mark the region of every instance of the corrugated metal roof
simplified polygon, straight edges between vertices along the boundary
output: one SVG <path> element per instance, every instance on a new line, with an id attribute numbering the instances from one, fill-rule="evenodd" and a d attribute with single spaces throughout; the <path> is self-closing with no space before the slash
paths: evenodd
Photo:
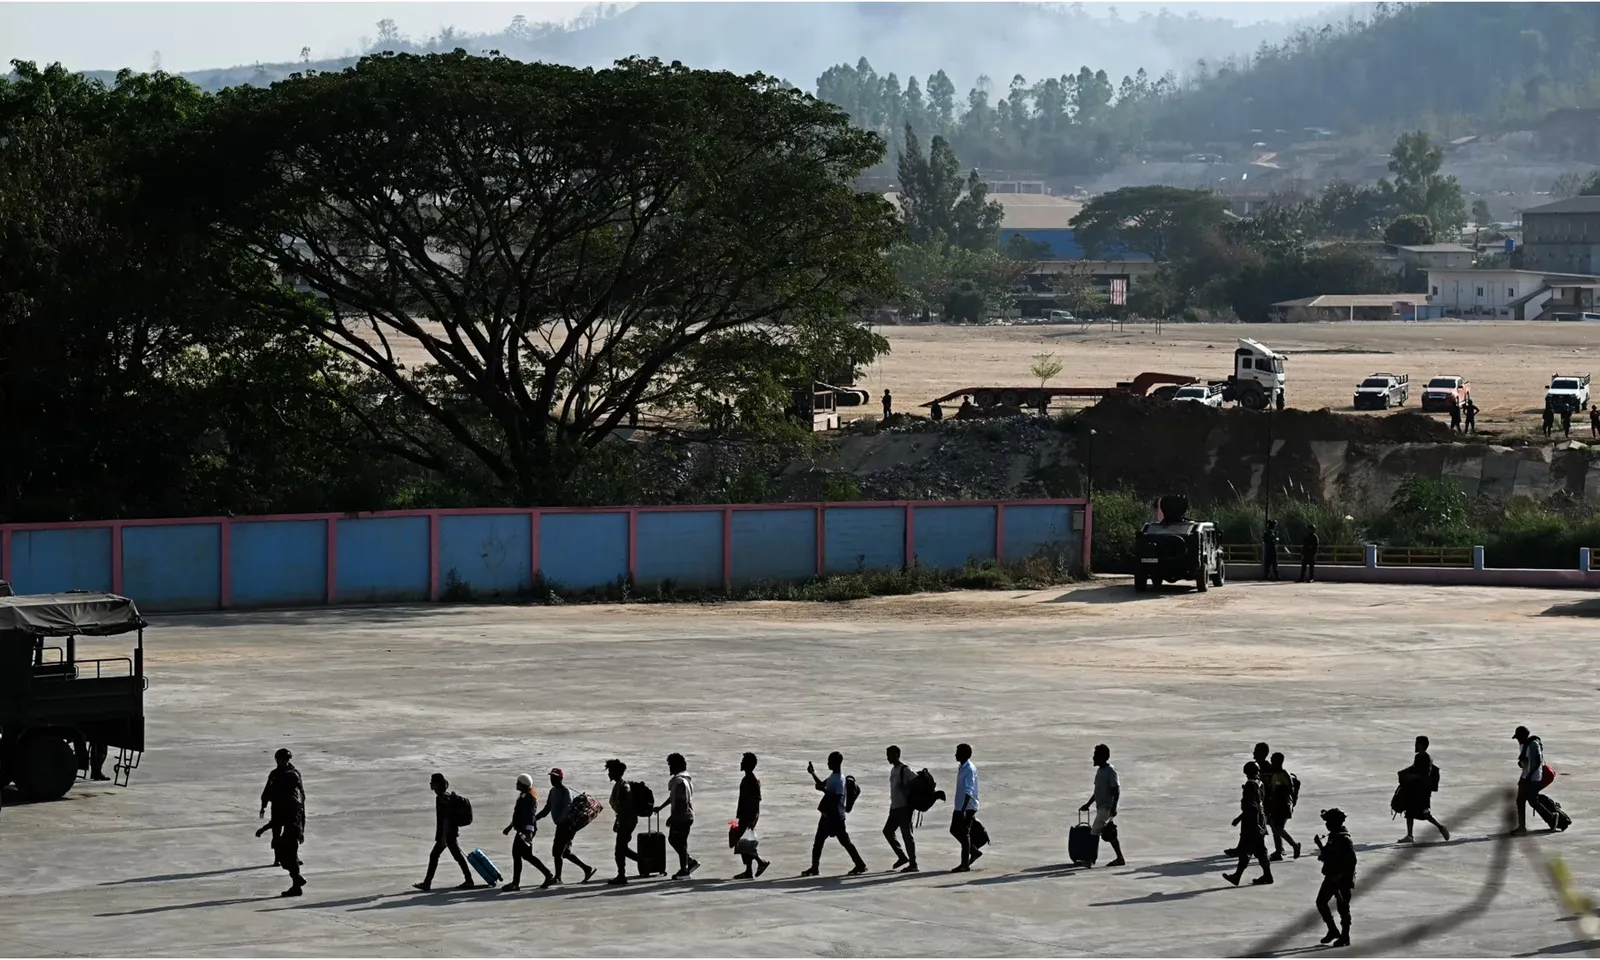
<path id="1" fill-rule="evenodd" d="M 1274 303 L 1273 306 L 1283 308 L 1357 308 L 1390 307 L 1397 303 L 1407 303 L 1415 305 L 1425 305 L 1428 301 L 1428 295 L 1417 293 L 1396 293 L 1392 294 L 1360 295 L 1322 295 Z"/>
<path id="2" fill-rule="evenodd" d="M 1578 196 L 1546 204 L 1522 211 L 1524 215 L 1531 214 L 1590 213 L 1600 213 L 1600 196 Z"/>

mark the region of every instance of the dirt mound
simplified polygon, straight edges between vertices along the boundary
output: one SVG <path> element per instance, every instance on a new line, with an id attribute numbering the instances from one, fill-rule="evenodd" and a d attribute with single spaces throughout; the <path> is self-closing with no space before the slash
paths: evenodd
<path id="1" fill-rule="evenodd" d="M 1259 436 L 1264 439 L 1269 428 L 1269 414 L 1236 408 L 1218 409 L 1191 403 L 1173 403 L 1123 395 L 1110 395 L 1079 415 L 1080 423 L 1110 436 L 1139 436 L 1153 442 L 1179 444 L 1196 435 L 1207 436 L 1218 430 L 1227 435 Z M 1366 443 L 1406 443 L 1451 442 L 1454 437 L 1446 423 L 1418 413 L 1404 412 L 1381 416 L 1360 416 L 1341 414 L 1324 409 L 1313 411 L 1288 409 L 1270 413 L 1270 427 L 1273 439 L 1295 441 L 1342 441 Z"/>

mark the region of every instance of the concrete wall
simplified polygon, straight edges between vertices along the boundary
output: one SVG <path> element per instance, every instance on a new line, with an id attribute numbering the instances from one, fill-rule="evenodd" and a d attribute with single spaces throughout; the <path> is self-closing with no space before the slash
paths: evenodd
<path id="1" fill-rule="evenodd" d="M 669 581 L 680 589 L 733 588 L 760 581 L 795 581 L 826 573 L 900 569 L 910 563 L 947 570 L 990 559 L 1015 560 L 1046 554 L 1068 567 L 1081 567 L 1092 537 L 1092 518 L 1082 500 L 1052 500 L 748 505 L 645 508 L 403 511 L 355 515 L 312 515 L 0 525 L 0 579 L 11 581 L 18 594 L 104 589 L 130 596 L 148 611 L 187 611 L 307 605 L 428 601 L 452 596 L 505 597 L 527 592 L 537 575 L 561 589 L 584 590 L 630 580 L 643 591 Z"/>

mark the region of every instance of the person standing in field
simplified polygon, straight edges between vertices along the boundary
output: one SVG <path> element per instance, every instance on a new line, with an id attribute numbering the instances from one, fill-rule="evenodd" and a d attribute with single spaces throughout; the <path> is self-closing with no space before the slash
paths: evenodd
<path id="1" fill-rule="evenodd" d="M 740 767 L 743 775 L 740 781 L 736 819 L 740 837 L 735 846 L 735 850 L 744 862 L 744 871 L 733 878 L 737 881 L 761 876 L 771 863 L 761 858 L 755 833 L 760 814 L 760 808 L 762 797 L 760 781 L 754 773 L 759 758 L 752 752 L 747 752 L 742 755 Z"/>
<path id="2" fill-rule="evenodd" d="M 1452 433 L 1456 433 L 1460 432 L 1461 424 L 1461 410 L 1457 401 L 1452 397 L 1449 411 L 1450 423 L 1450 428 Z"/>
<path id="3" fill-rule="evenodd" d="M 1262 539 L 1262 559 L 1263 565 L 1262 580 L 1280 580 L 1278 566 L 1278 549 L 1280 541 L 1276 519 L 1268 519 Z"/>
<path id="4" fill-rule="evenodd" d="M 892 415 L 892 396 L 890 390 L 886 388 L 883 393 L 881 400 L 883 413 L 883 419 L 886 421 L 890 419 Z"/>
<path id="5" fill-rule="evenodd" d="M 672 753 L 667 759 L 670 776 L 666 800 L 655 808 L 657 813 L 670 806 L 671 810 L 666 821 L 668 829 L 668 843 L 678 855 L 680 868 L 672 879 L 687 879 L 701 864 L 689 854 L 688 842 L 694 821 L 693 794 L 693 779 L 688 772 L 685 758 L 679 753 Z"/>
<path id="6" fill-rule="evenodd" d="M 429 891 L 441 856 L 447 849 L 462 870 L 464 879 L 457 889 L 470 889 L 476 886 L 459 844 L 460 825 L 455 816 L 457 804 L 456 795 L 450 792 L 448 780 L 440 773 L 436 772 L 430 776 L 430 788 L 436 793 L 436 832 L 434 845 L 430 853 L 428 869 L 422 882 L 412 885 L 418 890 Z"/>
<path id="7" fill-rule="evenodd" d="M 1320 544 L 1315 525 L 1310 525 L 1301 546 L 1301 563 L 1300 574 L 1298 582 L 1314 582 L 1316 559 Z"/>
<path id="8" fill-rule="evenodd" d="M 973 752 L 970 744 L 962 743 L 956 746 L 955 758 L 958 762 L 957 780 L 954 792 L 952 825 L 950 831 L 960 842 L 961 862 L 950 872 L 967 872 L 975 861 L 983 855 L 982 844 L 974 835 L 982 835 L 982 827 L 976 819 L 979 807 L 979 793 L 977 770 L 971 759 Z"/>
<path id="9" fill-rule="evenodd" d="M 571 862 L 583 870 L 586 884 L 596 870 L 572 853 L 572 844 L 578 829 L 568 818 L 572 810 L 573 799 L 570 790 L 564 783 L 564 772 L 559 768 L 554 768 L 549 773 L 550 787 L 544 806 L 537 815 L 536 819 L 550 818 L 555 827 L 555 834 L 551 851 L 555 883 L 562 883 L 562 862 Z"/>
<path id="10" fill-rule="evenodd" d="M 1265 810 L 1265 798 L 1258 765 L 1253 761 L 1244 765 L 1243 771 L 1246 779 L 1241 789 L 1240 814 L 1232 823 L 1240 828 L 1240 837 L 1237 852 L 1238 864 L 1234 874 L 1223 873 L 1223 878 L 1237 887 L 1251 858 L 1255 857 L 1260 864 L 1263 873 L 1252 881 L 1252 885 L 1266 885 L 1274 882 L 1265 842 L 1268 828 Z"/>
<path id="11" fill-rule="evenodd" d="M 1297 801 L 1299 785 L 1298 779 L 1284 768 L 1284 754 L 1280 752 L 1271 754 L 1270 765 L 1263 780 L 1267 803 L 1267 816 L 1274 843 L 1274 851 L 1270 857 L 1271 861 L 1281 861 L 1283 857 L 1283 846 L 1286 841 L 1292 847 L 1294 859 L 1299 859 L 1302 846 L 1287 832 L 1287 822 L 1292 818 L 1294 806 Z"/>
<path id="12" fill-rule="evenodd" d="M 279 895 L 283 897 L 299 897 L 306 883 L 300 871 L 301 862 L 298 851 L 304 839 L 305 825 L 305 795 L 301 775 L 292 763 L 292 751 L 281 747 L 275 754 L 276 767 L 270 774 L 262 796 L 262 814 L 271 804 L 272 814 L 269 825 L 256 832 L 258 837 L 269 828 L 273 832 L 274 866 L 282 866 L 291 877 L 291 886 Z"/>
<path id="13" fill-rule="evenodd" d="M 1472 434 L 1476 433 L 1475 421 L 1479 408 L 1469 395 L 1463 407 L 1463 412 L 1465 420 L 1465 433 Z"/>
<path id="14" fill-rule="evenodd" d="M 1591 425 L 1591 438 L 1600 438 L 1600 405 L 1596 405 L 1592 404 L 1589 413 Z"/>
<path id="15" fill-rule="evenodd" d="M 1319 942 L 1337 947 L 1350 946 L 1350 910 L 1357 859 L 1352 840 L 1345 826 L 1346 815 L 1337 808 L 1321 811 L 1321 816 L 1329 830 L 1326 844 L 1320 835 L 1314 836 L 1314 841 L 1318 848 L 1323 877 L 1316 901 L 1318 911 L 1327 926 L 1327 932 Z M 1329 906 L 1330 899 L 1336 901 L 1341 925 L 1336 927 Z"/>
<path id="16" fill-rule="evenodd" d="M 629 845 L 637 828 L 638 818 L 633 809 L 629 785 L 623 779 L 627 765 L 619 759 L 614 758 L 606 761 L 607 775 L 613 784 L 608 803 L 615 815 L 614 830 L 615 836 L 614 857 L 617 868 L 617 875 L 608 881 L 608 885 L 618 886 L 627 884 L 626 860 L 638 861 L 638 856 Z"/>
<path id="17" fill-rule="evenodd" d="M 512 893 L 520 889 L 520 879 L 524 861 L 532 864 L 544 878 L 540 889 L 548 888 L 556 882 L 554 875 L 533 852 L 533 842 L 537 827 L 537 801 L 531 776 L 525 773 L 518 776 L 516 782 L 517 798 L 514 805 L 511 821 L 503 830 L 503 835 L 508 835 L 515 831 L 511 853 L 513 872 L 512 882 L 502 889 Z"/>

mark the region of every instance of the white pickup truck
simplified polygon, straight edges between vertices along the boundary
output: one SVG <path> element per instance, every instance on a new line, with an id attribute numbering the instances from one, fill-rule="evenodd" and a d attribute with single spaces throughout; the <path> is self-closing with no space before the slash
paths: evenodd
<path id="1" fill-rule="evenodd" d="M 1184 385 L 1177 389 L 1171 398 L 1173 402 L 1196 403 L 1209 407 L 1220 408 L 1223 404 L 1223 386 L 1219 384 L 1197 384 Z"/>
<path id="2" fill-rule="evenodd" d="M 1575 375 L 1555 375 L 1552 379 L 1545 396 L 1546 407 L 1556 411 L 1569 410 L 1575 413 L 1586 409 L 1590 403 L 1591 374 Z"/>

